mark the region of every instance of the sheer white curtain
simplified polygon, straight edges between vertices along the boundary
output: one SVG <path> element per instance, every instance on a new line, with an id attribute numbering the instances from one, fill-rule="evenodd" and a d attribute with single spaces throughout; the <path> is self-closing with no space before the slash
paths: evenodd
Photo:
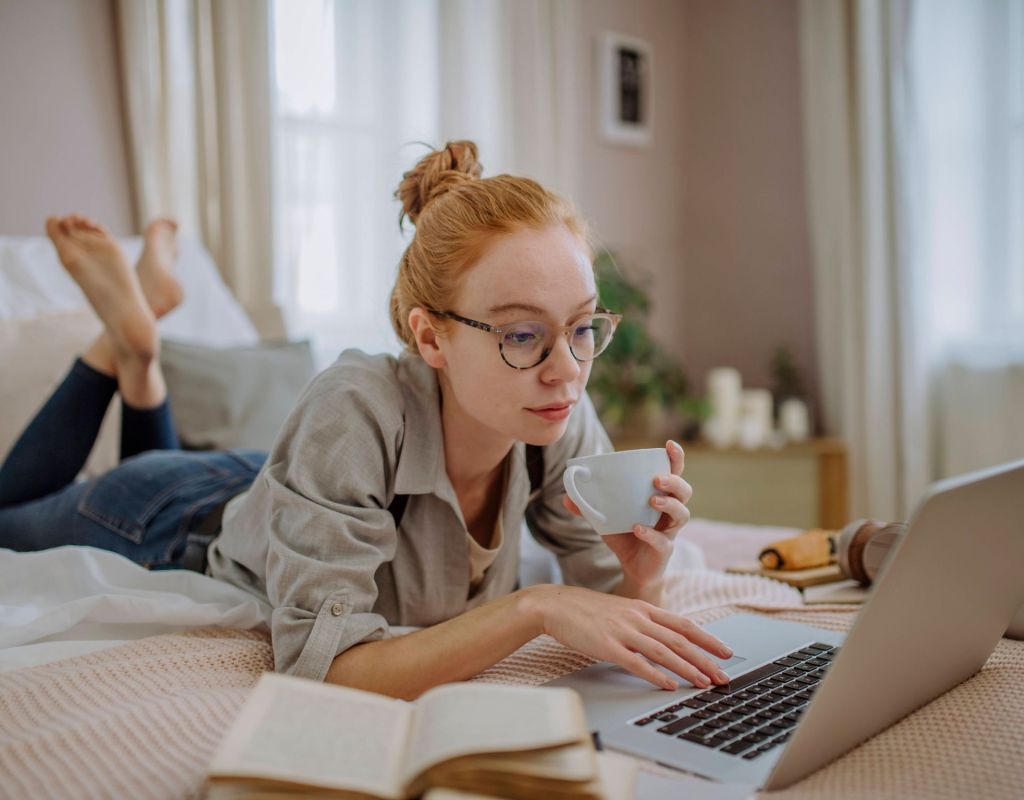
<path id="1" fill-rule="evenodd" d="M 428 148 L 449 139 L 470 138 L 479 144 L 486 175 L 507 171 L 533 176 L 571 194 L 573 159 L 560 157 L 576 134 L 566 95 L 575 83 L 576 55 L 572 52 L 579 0 L 274 0 L 271 5 L 272 38 L 275 268 L 276 290 L 293 335 L 308 335 L 314 340 L 318 363 L 323 367 L 347 346 L 376 351 L 399 349 L 387 315 L 387 299 L 409 232 L 399 233 L 399 207 L 392 195 L 402 176 Z"/>
<path id="2" fill-rule="evenodd" d="M 926 420 L 920 413 L 926 407 L 923 368 L 915 344 L 919 339 L 919 292 L 906 265 L 901 173 L 896 164 L 901 152 L 900 119 L 894 112 L 895 76 L 901 74 L 906 0 L 804 0 L 800 6 L 802 86 L 809 218 L 814 261 L 819 363 L 826 428 L 846 439 L 849 450 L 851 515 L 900 519 L 927 482 Z"/>
<path id="3" fill-rule="evenodd" d="M 157 215 L 171 215 L 179 219 L 183 232 L 199 236 L 210 251 L 225 280 L 266 339 L 284 335 L 273 293 L 270 224 L 268 8 L 266 0 L 120 0 L 117 5 L 118 35 L 137 223 L 140 227 Z"/>
<path id="4" fill-rule="evenodd" d="M 387 295 L 404 242 L 398 228 L 398 210 L 391 196 L 403 169 L 426 149 L 408 143 L 435 140 L 438 126 L 437 14 L 434 3 L 405 0 L 338 2 L 319 0 L 277 0 L 272 3 L 274 99 L 274 210 L 277 291 L 292 334 L 312 337 L 319 366 L 324 366 L 346 346 L 370 351 L 397 349 L 387 318 Z"/>
<path id="5" fill-rule="evenodd" d="M 933 466 L 936 476 L 951 475 L 1024 456 L 1024 226 L 1024 0 L 930 0 L 915 6 L 908 42 L 906 95 L 913 146 L 907 168 L 917 191 L 910 226 L 917 268 L 926 275 L 927 357 L 935 375 L 935 448 Z"/>
<path id="6" fill-rule="evenodd" d="M 513 172 L 532 176 L 571 196 L 575 186 L 573 147 L 580 131 L 574 92 L 581 66 L 576 34 L 581 0 L 118 0 L 118 18 L 130 148 L 139 223 L 161 214 L 176 215 L 185 231 L 200 235 L 232 288 L 265 336 L 311 336 L 321 367 L 347 346 L 374 351 L 398 349 L 387 316 L 387 298 L 407 236 L 398 230 L 398 206 L 391 196 L 402 175 L 424 152 L 448 139 L 469 138 L 479 143 L 486 173 Z"/>
<path id="7" fill-rule="evenodd" d="M 1024 455 L 1024 437 L 1017 409 L 1024 407 L 1021 347 L 1022 226 L 1021 199 L 1021 0 L 930 0 L 926 3 L 909 0 L 804 0 L 801 5 L 801 53 L 809 211 L 815 267 L 820 369 L 827 427 L 845 438 L 850 448 L 852 514 L 904 519 L 932 479 Z"/>

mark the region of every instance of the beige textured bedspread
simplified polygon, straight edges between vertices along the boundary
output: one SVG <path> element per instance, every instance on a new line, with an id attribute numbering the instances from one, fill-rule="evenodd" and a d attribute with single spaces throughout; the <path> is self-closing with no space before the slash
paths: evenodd
<path id="1" fill-rule="evenodd" d="M 172 798 L 197 796 L 201 790 L 205 765 L 260 673 L 273 668 L 269 640 L 261 633 L 208 628 L 181 634 L 159 636 L 52 664 L 0 674 L 0 798 Z M 968 681 L 790 789 L 768 796 L 793 798 L 1024 798 L 1024 642 L 1002 640 L 983 670 Z M 704 623 L 739 610 L 753 610 L 838 630 L 847 629 L 855 612 L 842 607 L 802 607 L 799 593 L 774 581 L 709 571 L 678 574 L 670 578 L 670 605 Z M 586 665 L 590 660 L 542 636 L 475 679 L 490 682 L 538 684 Z M 645 769 L 672 774 L 657 765 L 643 764 Z"/>

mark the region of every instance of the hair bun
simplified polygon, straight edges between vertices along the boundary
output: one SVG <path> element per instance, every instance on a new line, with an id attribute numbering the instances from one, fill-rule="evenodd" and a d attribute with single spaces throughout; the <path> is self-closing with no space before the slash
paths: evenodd
<path id="1" fill-rule="evenodd" d="M 412 170 L 405 172 L 395 195 L 402 203 L 400 222 L 407 216 L 414 225 L 427 204 L 454 187 L 480 178 L 482 167 L 479 162 L 476 144 L 468 140 L 459 140 L 447 143 L 443 149 L 434 151 L 421 159 Z"/>

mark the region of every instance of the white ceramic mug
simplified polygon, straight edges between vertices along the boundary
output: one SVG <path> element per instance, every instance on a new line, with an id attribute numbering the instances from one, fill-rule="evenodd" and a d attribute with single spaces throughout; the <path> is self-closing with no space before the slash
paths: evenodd
<path id="1" fill-rule="evenodd" d="M 584 517 L 600 535 L 630 532 L 635 524 L 654 526 L 662 513 L 651 506 L 649 501 L 652 495 L 665 494 L 654 487 L 653 481 L 656 476 L 669 474 L 671 470 L 667 452 L 663 447 L 607 453 L 570 459 L 563 475 L 563 483 L 570 499 L 577 505 Z"/>

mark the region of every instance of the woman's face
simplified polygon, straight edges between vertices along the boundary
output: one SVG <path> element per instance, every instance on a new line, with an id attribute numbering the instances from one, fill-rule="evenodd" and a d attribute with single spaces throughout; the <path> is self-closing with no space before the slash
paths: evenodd
<path id="1" fill-rule="evenodd" d="M 576 361 L 563 334 L 545 360 L 530 369 L 515 369 L 506 364 L 499 351 L 498 336 L 452 321 L 438 343 L 445 360 L 443 371 L 449 389 L 445 402 L 453 401 L 473 425 L 499 436 L 538 445 L 551 443 L 562 437 L 575 404 L 581 400 L 592 363 Z M 497 238 L 478 263 L 466 272 L 453 307 L 445 310 L 498 327 L 522 321 L 539 321 L 558 329 L 595 310 L 597 297 L 594 275 L 587 246 L 563 224 L 540 230 L 524 230 Z"/>

